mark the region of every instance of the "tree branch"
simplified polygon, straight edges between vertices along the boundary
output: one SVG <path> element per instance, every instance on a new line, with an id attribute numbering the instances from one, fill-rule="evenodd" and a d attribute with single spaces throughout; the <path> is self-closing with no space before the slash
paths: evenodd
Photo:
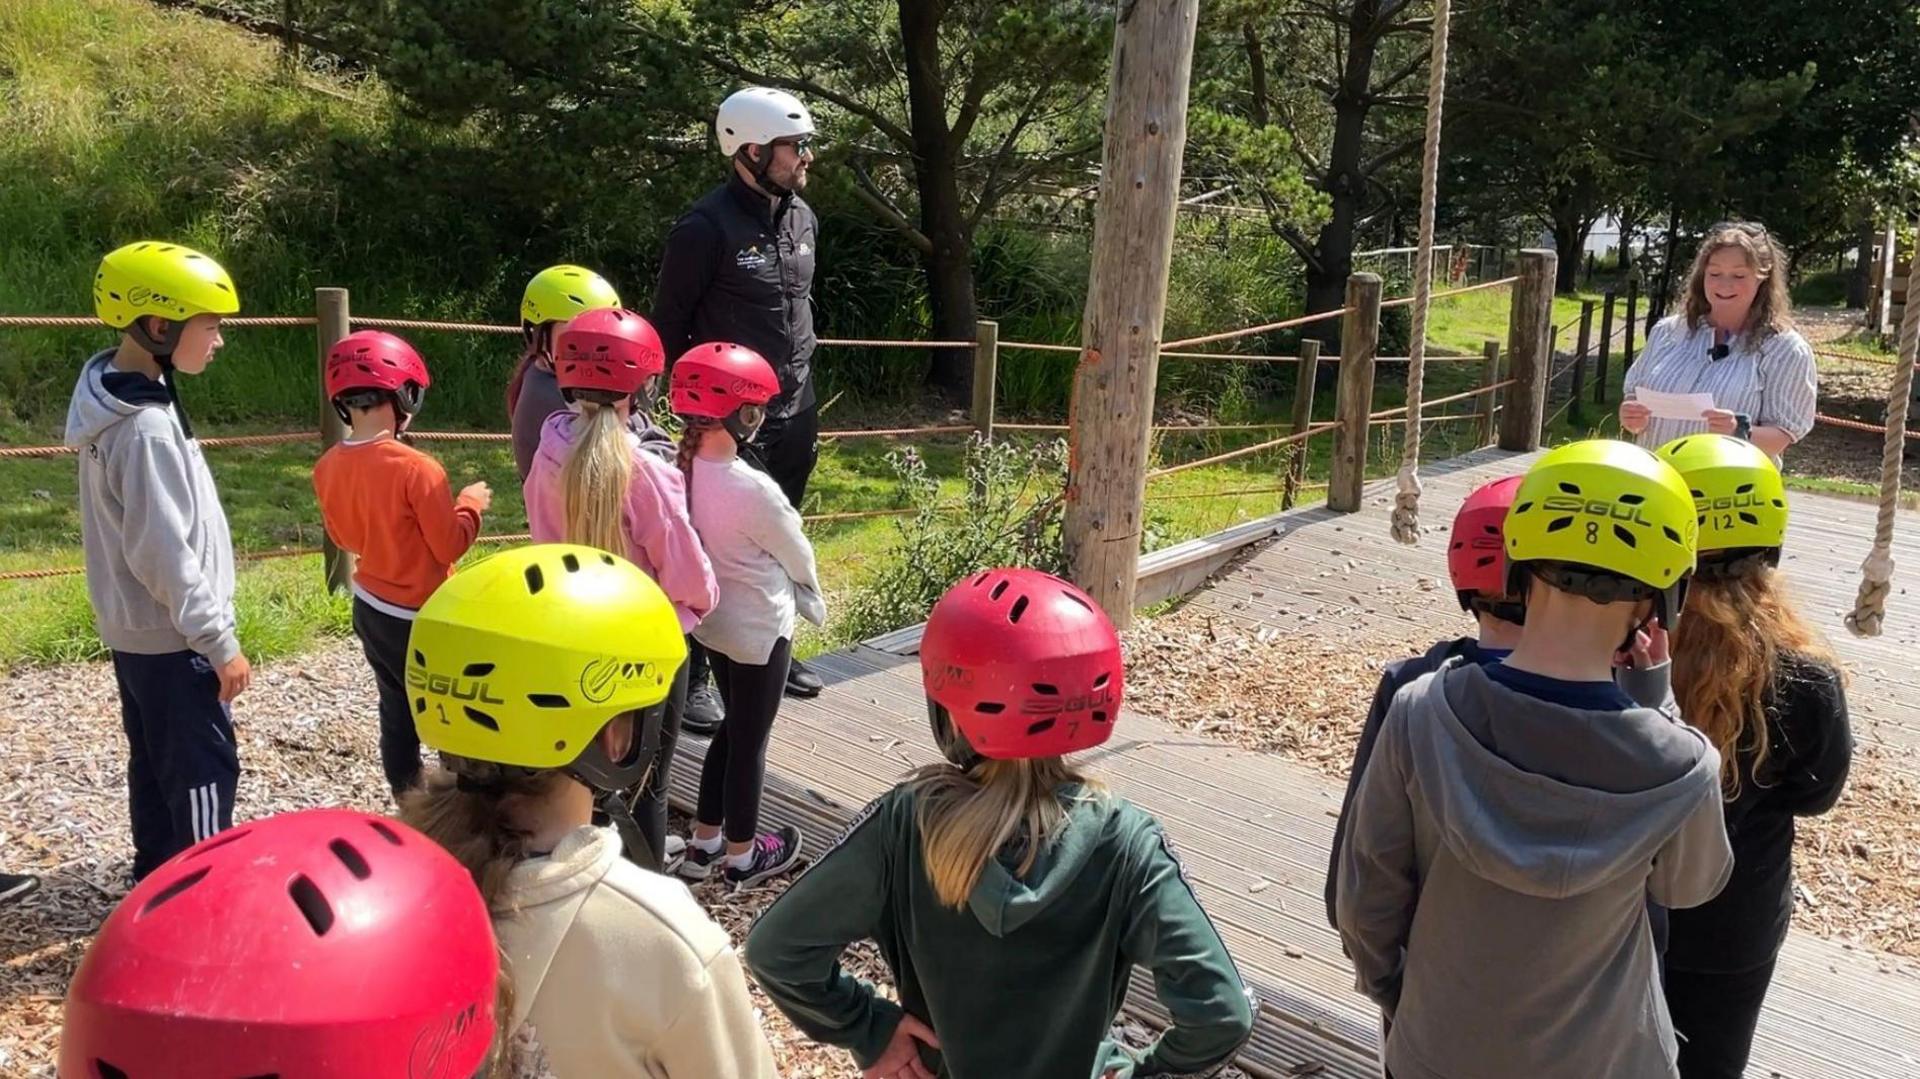
<path id="1" fill-rule="evenodd" d="M 856 180 L 851 189 L 856 198 L 871 209 L 887 224 L 893 228 L 924 255 L 930 255 L 934 249 L 930 239 L 920 230 L 914 227 L 904 214 L 880 191 L 863 165 L 856 160 L 848 160 L 848 171 Z"/>
<path id="2" fill-rule="evenodd" d="M 977 65 L 970 73 L 960 109 L 950 130 L 949 148 L 957 156 L 966 142 L 977 120 L 987 92 L 989 80 L 985 65 Z"/>
<path id="3" fill-rule="evenodd" d="M 782 76 L 753 71 L 722 56 L 703 52 L 702 59 L 708 65 L 754 84 L 781 87 L 813 95 L 836 105 L 871 122 L 876 129 L 903 146 L 912 147 L 913 139 L 910 133 L 879 111 L 847 95 L 806 78 Z"/>
<path id="4" fill-rule="evenodd" d="M 1312 154 L 1307 148 L 1290 109 L 1284 109 L 1281 113 L 1281 122 L 1289 135 L 1293 150 L 1307 171 L 1310 179 L 1324 188 L 1326 181 L 1326 170 L 1324 165 L 1314 158 Z"/>
<path id="5" fill-rule="evenodd" d="M 1423 147 L 1424 143 L 1424 132 L 1415 132 L 1405 137 L 1361 164 L 1358 171 L 1362 177 L 1369 177 L 1378 169 L 1396 159 Z"/>
<path id="6" fill-rule="evenodd" d="M 1270 111 L 1266 64 L 1262 43 L 1252 23 L 1248 21 L 1242 24 L 1243 41 L 1249 64 L 1254 121 L 1265 127 L 1269 122 Z"/>

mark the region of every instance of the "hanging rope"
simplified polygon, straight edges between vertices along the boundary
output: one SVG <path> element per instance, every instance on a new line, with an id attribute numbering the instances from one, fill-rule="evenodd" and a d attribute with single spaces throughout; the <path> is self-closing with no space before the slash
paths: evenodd
<path id="1" fill-rule="evenodd" d="M 1432 294 L 1432 254 L 1442 112 L 1447 65 L 1450 0 L 1436 0 L 1432 37 L 1424 152 L 1422 164 L 1420 216 L 1411 324 L 1410 356 L 1407 380 L 1407 417 L 1402 464 L 1397 477 L 1397 490 L 1390 528 L 1395 541 L 1410 545 L 1417 542 L 1420 531 L 1418 517 L 1421 488 L 1418 472 L 1422 428 L 1421 415 L 1428 315 Z"/>
<path id="2" fill-rule="evenodd" d="M 1859 588 L 1855 609 L 1846 616 L 1845 624 L 1858 637 L 1880 636 L 1894 568 L 1892 545 L 1895 517 L 1900 495 L 1905 430 L 1915 371 L 1916 352 L 1920 350 L 1920 290 L 1914 289 L 1911 276 L 1900 334 L 1898 360 L 1890 390 L 1883 447 L 1881 488 L 1873 549 L 1863 563 L 1863 579 Z"/>

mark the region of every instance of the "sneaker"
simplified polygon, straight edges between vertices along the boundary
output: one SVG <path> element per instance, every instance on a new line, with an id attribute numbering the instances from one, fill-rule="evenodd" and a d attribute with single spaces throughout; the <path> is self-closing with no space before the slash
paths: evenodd
<path id="1" fill-rule="evenodd" d="M 739 868 L 729 863 L 724 871 L 724 878 L 731 887 L 738 889 L 749 887 L 792 870 L 800 858 L 801 833 L 793 826 L 783 826 L 773 831 L 757 836 L 750 851 L 750 860 L 747 866 Z"/>
<path id="2" fill-rule="evenodd" d="M 802 699 L 810 699 L 818 696 L 824 688 L 824 682 L 812 669 L 798 659 L 793 659 L 790 664 L 785 690 L 787 695 Z"/>
<path id="3" fill-rule="evenodd" d="M 709 738 L 721 728 L 724 718 L 724 705 L 717 691 L 710 681 L 690 689 L 682 717 L 682 732 Z"/>
<path id="4" fill-rule="evenodd" d="M 689 847 L 686 839 L 680 836 L 670 834 L 664 837 L 663 846 L 661 872 L 667 875 L 674 875 L 684 860 Z"/>
<path id="5" fill-rule="evenodd" d="M 40 884 L 39 878 L 31 875 L 0 872 L 0 905 L 9 904 L 36 890 Z"/>
<path id="6" fill-rule="evenodd" d="M 682 856 L 672 872 L 684 880 L 696 882 L 707 880 L 724 861 L 726 855 L 724 841 L 710 852 L 689 841 L 681 839 L 683 845 Z"/>

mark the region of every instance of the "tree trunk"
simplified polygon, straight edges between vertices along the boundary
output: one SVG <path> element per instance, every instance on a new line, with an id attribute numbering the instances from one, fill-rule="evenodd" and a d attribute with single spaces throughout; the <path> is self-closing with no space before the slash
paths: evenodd
<path id="1" fill-rule="evenodd" d="M 1582 264 L 1582 253 L 1592 226 L 1592 219 L 1570 212 L 1556 212 L 1553 218 L 1552 233 L 1558 258 L 1555 281 L 1556 293 L 1570 293 L 1576 291 L 1578 284 L 1578 273 Z"/>
<path id="2" fill-rule="evenodd" d="M 1337 92 L 1332 99 L 1335 112 L 1334 134 L 1328 156 L 1326 191 L 1332 213 L 1316 239 L 1313 259 L 1308 260 L 1307 289 L 1307 313 L 1312 314 L 1344 307 L 1348 277 L 1352 271 L 1352 258 L 1356 229 L 1366 193 L 1366 177 L 1363 173 L 1365 124 L 1370 105 L 1371 70 L 1377 47 L 1377 1 L 1355 3 L 1350 20 L 1350 44 Z M 1339 349 L 1339 321 L 1329 319 L 1309 326 L 1303 334 L 1325 341 L 1330 351 Z"/>
<path id="3" fill-rule="evenodd" d="M 946 95 L 940 63 L 939 30 L 946 3 L 927 2 L 899 4 L 899 17 L 908 85 L 908 99 L 921 230 L 933 246 L 924 263 L 935 339 L 972 339 L 978 312 L 971 261 L 971 236 L 961 198 L 956 165 L 959 147 L 954 144 L 947 118 Z M 970 394 L 972 368 L 970 355 L 962 349 L 933 349 L 928 380 L 935 386 L 961 400 Z"/>

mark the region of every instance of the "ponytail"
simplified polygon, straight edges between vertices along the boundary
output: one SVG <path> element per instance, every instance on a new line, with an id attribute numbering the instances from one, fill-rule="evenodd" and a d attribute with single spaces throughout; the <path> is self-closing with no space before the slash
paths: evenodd
<path id="1" fill-rule="evenodd" d="M 1090 797 L 1104 797 L 1104 787 L 1082 775 L 1061 757 L 1009 760 L 979 759 L 965 769 L 944 762 L 919 769 L 907 782 L 915 789 L 916 817 L 927 875 L 941 904 L 963 911 L 987 863 L 1012 842 L 1019 845 L 1020 861 L 1014 874 L 1024 877 L 1055 833 L 1065 824 L 1068 810 L 1059 797 L 1059 788 L 1078 783 Z"/>
<path id="2" fill-rule="evenodd" d="M 530 774 L 489 763 L 442 755 L 443 766 L 427 773 L 421 786 L 401 796 L 400 819 L 442 847 L 469 873 L 490 912 L 498 912 L 511 868 L 529 856 L 529 834 L 514 824 L 510 810 L 514 802 L 543 799 L 564 773 L 549 771 Z M 495 1042 L 488 1065 L 475 1079 L 507 1079 L 524 1073 L 530 1051 L 510 1028 L 515 1006 L 515 994 L 508 957 L 502 954 L 495 1008 Z M 467 787 L 450 767 L 455 761 L 470 780 Z"/>
<path id="3" fill-rule="evenodd" d="M 678 445 L 676 459 L 677 466 L 685 476 L 684 488 L 689 514 L 692 510 L 692 465 L 706 432 L 714 428 L 711 420 L 690 417 L 686 420 Z"/>
<path id="4" fill-rule="evenodd" d="M 578 402 L 585 429 L 573 446 L 561 474 L 565 508 L 565 537 L 568 542 L 590 546 L 625 558 L 630 545 L 624 513 L 633 468 L 632 449 L 628 441 L 628 428 L 614 404 L 583 398 Z"/>

